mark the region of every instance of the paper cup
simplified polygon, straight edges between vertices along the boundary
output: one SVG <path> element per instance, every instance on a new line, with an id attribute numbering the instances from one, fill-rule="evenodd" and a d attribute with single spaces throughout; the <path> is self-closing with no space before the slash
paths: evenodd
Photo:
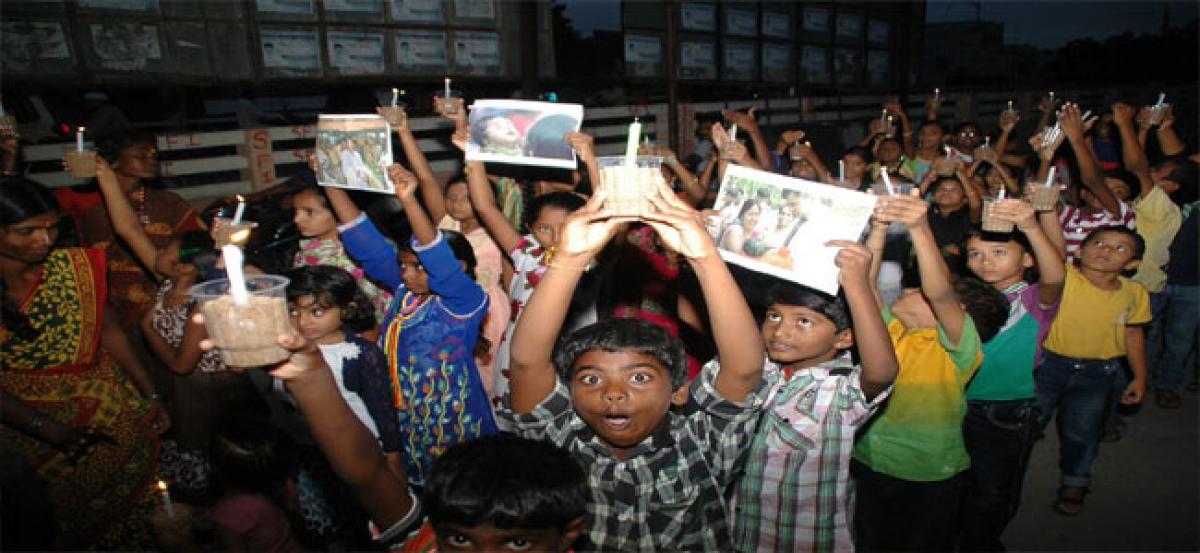
<path id="1" fill-rule="evenodd" d="M 1015 226 L 1013 222 L 994 217 L 992 213 L 996 202 L 1002 200 L 993 197 L 983 198 L 983 211 L 981 225 L 983 231 L 997 233 L 1008 233 L 1012 232 Z"/>
<path id="2" fill-rule="evenodd" d="M 1149 122 L 1151 126 L 1161 125 L 1166 115 L 1170 109 L 1171 104 L 1165 102 L 1164 104 L 1152 106 L 1150 110 Z"/>
<path id="3" fill-rule="evenodd" d="M 632 166 L 626 165 L 626 156 L 597 157 L 601 179 L 600 187 L 608 193 L 607 204 L 615 215 L 639 215 L 648 209 L 647 197 L 655 192 L 662 180 L 660 168 L 662 160 L 661 156 L 637 156 Z"/>
<path id="4" fill-rule="evenodd" d="M 96 152 L 92 150 L 83 150 L 82 152 L 75 149 L 70 149 L 65 152 L 65 158 L 68 172 L 72 177 L 79 178 L 90 178 L 95 176 L 97 168 Z"/>
<path id="5" fill-rule="evenodd" d="M 1060 192 L 1059 187 L 1055 185 L 1045 186 L 1044 183 L 1031 183 L 1027 185 L 1026 194 L 1026 198 L 1036 211 L 1054 211 L 1057 205 Z"/>
<path id="6" fill-rule="evenodd" d="M 246 277 L 246 285 L 250 293 L 249 301 L 244 305 L 237 304 L 229 293 L 230 281 L 226 279 L 218 279 L 195 285 L 190 290 L 190 294 L 200 305 L 209 337 L 219 350 L 224 363 L 231 367 L 253 367 L 278 363 L 288 357 L 288 352 L 277 344 L 278 336 L 291 331 L 285 293 L 289 279 L 271 274 Z"/>

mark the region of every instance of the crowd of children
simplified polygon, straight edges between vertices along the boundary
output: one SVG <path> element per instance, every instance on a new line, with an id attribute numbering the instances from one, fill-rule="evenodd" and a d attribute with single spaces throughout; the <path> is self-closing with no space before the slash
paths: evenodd
<path id="1" fill-rule="evenodd" d="M 951 135 L 938 118 L 940 95 L 917 128 L 896 101 L 829 170 L 800 129 L 781 129 L 773 149 L 752 111 L 722 113 L 749 137 L 740 143 L 719 122 L 704 129 L 698 153 L 680 158 L 662 146 L 642 146 L 664 158 L 663 178 L 638 215 L 614 211 L 588 134 L 564 135 L 580 162 L 571 182 L 514 183 L 501 168 L 471 160 L 445 184 L 435 176 L 402 112 L 386 112 L 407 162 L 386 168 L 395 193 L 389 218 L 343 189 L 300 183 L 280 205 L 256 205 L 258 214 L 290 208 L 298 239 L 281 259 L 247 246 L 247 272 L 278 272 L 288 277 L 287 303 L 294 331 L 278 338 L 290 357 L 270 368 L 226 367 L 213 348 L 187 287 L 226 275 L 218 249 L 231 241 L 224 213 L 147 209 L 154 202 L 170 204 L 170 193 L 143 187 L 153 143 L 118 137 L 96 173 L 103 203 L 89 211 L 83 243 L 106 250 L 110 279 L 73 277 L 66 286 L 87 300 L 90 287 L 119 286 L 113 315 L 147 351 L 111 336 L 78 362 L 58 361 L 45 348 L 73 318 L 38 311 L 30 296 L 61 300 L 41 277 L 60 257 L 93 252 L 58 237 L 59 208 L 44 188 L 15 176 L 0 187 L 4 452 L 17 451 L 48 485 L 51 503 L 65 503 L 74 480 L 112 465 L 87 460 L 139 438 L 160 454 L 137 465 L 128 510 L 108 516 L 121 524 L 83 528 L 59 519 L 61 531 L 7 538 L 34 547 L 145 547 L 151 535 L 159 548 L 285 551 L 334 548 L 428 551 L 702 550 L 706 551 L 1003 550 L 1001 538 L 1018 507 L 1030 452 L 1051 420 L 1057 420 L 1061 485 L 1051 505 L 1061 515 L 1082 514 L 1102 440 L 1118 431 L 1117 404 L 1136 405 L 1152 390 L 1158 408 L 1179 409 L 1197 329 L 1197 162 L 1174 131 L 1174 116 L 1120 102 L 1091 119 L 1076 105 L 1044 100 L 1026 148 L 1015 109 L 1003 111 L 994 137 L 965 121 Z M 763 218 L 760 200 L 733 194 L 714 207 L 715 192 L 729 163 L 869 193 L 873 184 L 910 185 L 912 194 L 880 194 L 863 234 L 833 241 L 840 294 L 833 296 L 726 264 L 719 250 L 746 251 L 753 243 L 784 244 L 798 209 Z M 72 412 L 23 378 L 94 365 L 99 354 L 120 386 L 142 392 L 145 432 L 121 434 L 102 417 L 73 430 Z M 464 104 L 434 99 L 435 111 L 455 125 L 450 140 L 465 152 L 472 130 Z M 1021 197 L 1040 185 L 1061 192 L 1051 207 Z M 176 496 L 169 513 L 149 490 L 159 478 Z M 1012 226 L 1011 233 L 981 230 L 984 216 Z M 407 221 L 407 233 L 395 233 L 391 217 Z"/>

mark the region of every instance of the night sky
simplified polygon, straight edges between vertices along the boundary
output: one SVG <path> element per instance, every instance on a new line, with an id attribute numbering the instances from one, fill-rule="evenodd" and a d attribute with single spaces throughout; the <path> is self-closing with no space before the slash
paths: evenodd
<path id="1" fill-rule="evenodd" d="M 1073 39 L 1091 37 L 1099 40 L 1128 31 L 1136 33 L 1157 33 L 1161 26 L 1164 6 L 1168 8 L 1168 24 L 1182 27 L 1200 14 L 1200 3 L 1192 1 L 1176 1 L 1164 2 L 1144 0 L 1140 1 L 1071 1 L 1053 2 L 983 1 L 981 14 L 983 20 L 999 21 L 1005 24 L 1005 42 L 1012 44 L 1027 44 L 1050 49 L 1056 48 Z M 556 0 L 567 5 L 566 16 L 573 20 L 575 28 L 586 34 L 594 30 L 620 30 L 619 2 L 611 0 Z M 927 5 L 927 22 L 974 21 L 976 14 L 974 6 L 963 0 L 930 1 Z"/>

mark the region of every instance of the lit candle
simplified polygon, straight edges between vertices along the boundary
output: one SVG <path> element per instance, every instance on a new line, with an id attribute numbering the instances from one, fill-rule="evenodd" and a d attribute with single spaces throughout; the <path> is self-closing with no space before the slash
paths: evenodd
<path id="1" fill-rule="evenodd" d="M 1006 195 L 1006 191 L 1003 187 L 998 191 L 998 195 L 997 195 L 999 200 L 1004 200 Z"/>
<path id="2" fill-rule="evenodd" d="M 889 196 L 895 196 L 895 190 L 892 184 L 886 167 L 881 167 L 880 172 L 886 190 Z"/>
<path id="3" fill-rule="evenodd" d="M 158 480 L 157 486 L 160 493 L 164 509 L 170 519 L 175 517 L 175 512 L 167 485 L 163 480 Z"/>
<path id="4" fill-rule="evenodd" d="M 633 123 L 630 124 L 627 139 L 627 145 L 625 153 L 626 157 L 626 165 L 631 167 L 635 165 L 637 149 L 642 127 L 639 120 L 635 118 Z"/>
<path id="5" fill-rule="evenodd" d="M 935 99 L 940 99 L 941 95 L 941 93 L 940 88 L 935 88 L 934 91 Z"/>
<path id="6" fill-rule="evenodd" d="M 736 137 L 738 129 L 737 125 L 733 124 L 730 128 L 729 133 L 729 141 L 731 144 L 736 141 Z"/>
<path id="7" fill-rule="evenodd" d="M 450 98 L 451 93 L 450 88 L 451 79 L 448 77 L 444 77 L 444 91 L 443 98 Z"/>
<path id="8" fill-rule="evenodd" d="M 844 161 L 840 159 L 838 160 L 839 172 L 839 182 L 844 182 Z"/>
<path id="9" fill-rule="evenodd" d="M 946 158 L 950 158 L 952 154 L 951 148 L 947 145 L 944 144 L 943 147 L 945 154 Z"/>
<path id="10" fill-rule="evenodd" d="M 238 203 L 234 216 L 231 222 L 232 225 L 238 225 L 241 221 L 244 214 L 245 208 L 245 200 L 241 195 L 237 195 Z"/>
<path id="11" fill-rule="evenodd" d="M 989 147 L 990 149 L 990 136 L 986 136 L 985 139 L 984 147 Z"/>
<path id="12" fill-rule="evenodd" d="M 84 135 L 85 127 L 81 126 L 82 127 L 78 127 L 76 135 L 76 144 L 77 152 L 82 153 L 84 150 Z"/>
<path id="13" fill-rule="evenodd" d="M 1164 104 L 1166 95 L 1165 92 L 1160 92 L 1156 105 L 1154 107 L 1157 109 L 1161 109 Z M 0 107 L 0 115 L 3 115 L 3 111 Z"/>
<path id="14" fill-rule="evenodd" d="M 1014 102 L 1010 99 L 1007 103 L 1007 110 L 1010 112 L 1015 111 L 1014 108 Z"/>
<path id="15" fill-rule="evenodd" d="M 222 257 L 224 261 L 228 278 L 230 282 L 230 293 L 236 305 L 245 305 L 249 303 L 249 293 L 247 288 L 243 269 L 244 257 L 240 248 L 235 245 L 229 244 L 222 247 Z"/>
<path id="16" fill-rule="evenodd" d="M 886 125 L 887 116 L 887 112 L 886 108 L 885 108 L 881 110 L 880 126 L 883 127 Z"/>
<path id="17" fill-rule="evenodd" d="M 393 87 L 392 92 L 391 107 L 397 107 L 398 103 L 399 89 Z"/>
<path id="18" fill-rule="evenodd" d="M 1044 184 L 1047 188 L 1053 185 L 1055 175 L 1056 167 L 1052 165 L 1049 169 L 1046 180 Z"/>
<path id="19" fill-rule="evenodd" d="M 1051 102 L 1054 102 L 1055 98 L 1055 93 L 1054 91 L 1050 91 L 1049 94 L 1049 98 Z"/>

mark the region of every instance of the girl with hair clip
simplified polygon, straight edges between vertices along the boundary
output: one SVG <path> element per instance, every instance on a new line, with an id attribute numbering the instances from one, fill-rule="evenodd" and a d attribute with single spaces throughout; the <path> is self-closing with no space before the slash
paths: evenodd
<path id="1" fill-rule="evenodd" d="M 488 296 L 474 280 L 475 259 L 469 243 L 458 232 L 437 230 L 415 197 L 419 179 L 400 165 L 392 165 L 387 171 L 413 230 L 412 241 L 401 244 L 399 251 L 388 242 L 369 219 L 357 209 L 342 190 L 328 190 L 335 211 L 344 223 L 340 228 L 348 252 L 363 265 L 367 275 L 395 288 L 394 297 L 382 324 L 380 343 L 388 360 L 393 394 L 404 444 L 404 469 L 412 483 L 422 484 L 431 461 L 453 444 L 497 432 L 492 411 L 473 358 L 488 304 Z"/>

